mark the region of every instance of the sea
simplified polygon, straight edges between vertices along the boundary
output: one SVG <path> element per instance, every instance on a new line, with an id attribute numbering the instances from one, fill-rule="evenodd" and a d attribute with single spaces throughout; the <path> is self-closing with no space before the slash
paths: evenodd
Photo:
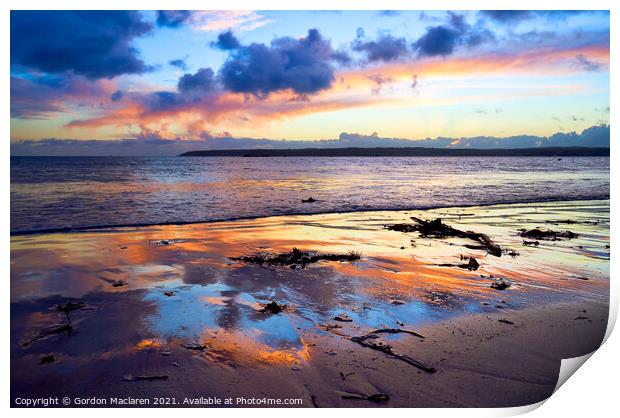
<path id="1" fill-rule="evenodd" d="M 110 227 L 192 223 L 294 214 L 306 214 L 376 210 L 399 210 L 549 201 L 607 199 L 610 195 L 610 157 L 278 157 L 256 158 L 228 157 L 11 157 L 10 220 L 12 234 Z M 311 197 L 315 202 L 303 202 Z"/>

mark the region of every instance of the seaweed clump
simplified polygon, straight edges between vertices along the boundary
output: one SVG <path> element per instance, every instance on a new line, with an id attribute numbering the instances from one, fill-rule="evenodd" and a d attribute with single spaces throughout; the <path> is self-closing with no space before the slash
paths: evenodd
<path id="1" fill-rule="evenodd" d="M 386 229 L 396 231 L 409 233 L 410 232 L 419 232 L 422 237 L 434 237 L 438 238 L 451 237 L 458 237 L 472 240 L 478 242 L 478 245 L 466 245 L 467 248 L 478 249 L 485 249 L 488 253 L 501 258 L 502 251 L 501 247 L 490 239 L 488 235 L 482 233 L 478 233 L 470 231 L 462 231 L 445 224 L 442 221 L 440 217 L 429 221 L 414 217 L 410 217 L 416 224 L 408 224 L 404 223 L 388 225 L 385 226 Z"/>
<path id="2" fill-rule="evenodd" d="M 535 240 L 558 241 L 566 239 L 573 239 L 578 237 L 578 234 L 571 231 L 555 231 L 548 229 L 543 229 L 535 228 L 530 230 L 523 229 L 519 230 L 518 235 L 524 238 Z"/>
<path id="3" fill-rule="evenodd" d="M 361 253 L 352 251 L 345 254 L 325 254 L 313 252 L 304 252 L 295 247 L 289 252 L 277 254 L 256 254 L 248 256 L 244 256 L 231 258 L 231 260 L 262 265 L 279 266 L 288 266 L 293 269 L 299 268 L 303 268 L 308 265 L 322 261 L 329 261 L 352 262 L 357 261 L 361 259 Z"/>

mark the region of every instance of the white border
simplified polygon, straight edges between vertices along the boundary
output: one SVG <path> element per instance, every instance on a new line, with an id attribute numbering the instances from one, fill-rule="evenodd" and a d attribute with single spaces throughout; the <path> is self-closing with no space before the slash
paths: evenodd
<path id="1" fill-rule="evenodd" d="M 2 324 L 4 339 L 0 345 L 4 375 L 1 382 L 2 394 L 0 401 L 3 409 L 9 409 L 9 384 L 10 356 L 9 344 L 10 272 L 9 234 L 10 230 L 9 206 L 10 178 L 9 160 L 10 152 L 10 88 L 9 65 L 10 36 L 9 9 L 127 9 L 134 10 L 175 9 L 232 10 L 247 9 L 270 10 L 345 10 L 349 9 L 360 10 L 392 9 L 431 10 L 534 9 L 551 10 L 611 10 L 611 61 L 610 74 L 615 74 L 620 67 L 618 61 L 616 19 L 620 7 L 617 1 L 591 0 L 586 1 L 570 0 L 422 0 L 418 1 L 406 0 L 347 0 L 235 0 L 233 5 L 231 1 L 219 0 L 205 1 L 183 0 L 168 1 L 156 0 L 91 1 L 57 0 L 53 2 L 42 0 L 4 0 L 1 4 L 2 12 L 0 19 L 2 50 L 0 61 L 4 76 L 0 85 L 2 93 L 2 147 L 5 164 L 0 166 L 5 199 L 1 201 L 2 220 L 2 231 L 5 238 L 1 264 L 5 266 L 4 285 L 4 319 Z M 620 337 L 616 333 L 592 357 L 583 368 L 546 402 L 544 406 L 531 414 L 539 417 L 556 416 L 579 417 L 600 415 L 605 417 L 617 408 L 617 374 L 619 370 Z M 528 407 L 500 409 L 389 409 L 389 414 L 395 416 L 427 416 L 440 417 L 457 415 L 462 418 L 473 417 L 516 415 L 535 409 L 538 405 Z M 297 410 L 281 409 L 238 409 L 224 410 L 184 409 L 180 412 L 184 416 L 226 415 L 232 417 L 251 415 L 255 417 L 315 416 L 317 411 L 310 409 Z M 611 163 L 611 192 L 614 197 L 618 190 L 617 183 L 613 181 L 617 163 L 616 147 L 613 143 L 618 137 L 618 127 L 616 115 L 617 95 L 610 95 L 610 117 L 612 144 Z M 47 417 L 76 416 L 85 411 L 73 409 L 37 410 L 11 409 L 10 414 L 16 416 L 32 416 L 43 414 Z M 611 301 L 609 334 L 617 317 L 618 303 L 618 289 L 617 280 L 611 279 Z M 611 232 L 615 236 L 617 208 L 612 198 L 611 213 Z M 373 416 L 380 412 L 374 409 L 356 409 L 355 414 L 360 417 Z M 103 409 L 92 409 L 87 412 L 92 417 L 106 417 L 111 411 Z M 167 416 L 177 411 L 161 410 L 140 411 L 155 416 Z M 612 257 L 610 275 L 614 278 L 618 270 L 616 262 Z M 611 76 L 610 92 L 618 91 L 616 78 Z M 122 413 L 134 413 L 134 410 L 125 409 Z M 340 415 L 353 412 L 337 410 Z"/>

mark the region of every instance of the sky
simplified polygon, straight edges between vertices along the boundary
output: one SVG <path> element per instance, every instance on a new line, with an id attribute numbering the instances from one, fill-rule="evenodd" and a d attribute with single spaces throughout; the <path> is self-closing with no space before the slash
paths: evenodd
<path id="1" fill-rule="evenodd" d="M 147 154 L 152 144 L 189 144 L 195 148 L 217 148 L 233 139 L 243 139 L 249 148 L 254 144 L 297 141 L 338 140 L 344 137 L 413 140 L 429 138 L 512 137 L 550 137 L 557 133 L 569 134 L 609 123 L 609 12 L 601 11 L 131 11 L 11 11 L 11 142 L 14 149 L 77 145 L 84 148 L 127 143 L 145 145 L 134 149 Z"/>

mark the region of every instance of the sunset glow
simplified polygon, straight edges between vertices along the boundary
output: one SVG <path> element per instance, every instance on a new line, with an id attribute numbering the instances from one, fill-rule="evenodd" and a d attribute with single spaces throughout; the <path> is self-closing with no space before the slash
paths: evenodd
<path id="1" fill-rule="evenodd" d="M 249 12 L 12 12 L 11 33 L 37 30 L 34 37 L 11 37 L 11 142 L 54 138 L 58 140 L 191 140 L 237 138 L 285 140 L 337 139 L 342 132 L 411 140 L 415 138 L 534 135 L 548 136 L 558 132 L 580 132 L 589 127 L 609 123 L 609 14 L 605 12 L 530 12 L 527 16 L 483 11 L 425 12 L 414 11 L 385 13 L 375 11 L 311 12 L 247 11 Z M 105 24 L 122 26 L 113 37 L 100 28 L 98 13 L 105 15 Z M 71 32 L 61 29 L 65 24 L 71 26 Z M 53 50 L 57 59 L 47 59 Z"/>

